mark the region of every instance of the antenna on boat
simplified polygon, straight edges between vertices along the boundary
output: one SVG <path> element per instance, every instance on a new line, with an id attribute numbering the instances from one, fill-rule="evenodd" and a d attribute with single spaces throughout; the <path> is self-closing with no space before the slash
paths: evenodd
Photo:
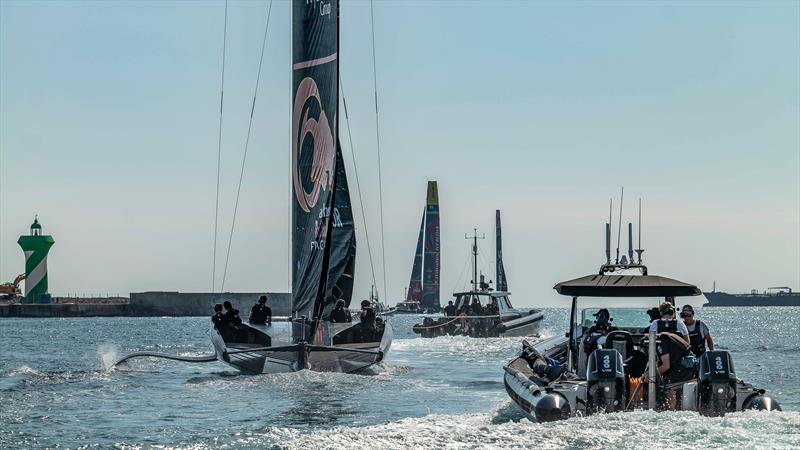
<path id="1" fill-rule="evenodd" d="M 478 283 L 477 258 L 478 254 L 477 239 L 485 239 L 485 234 L 478 236 L 477 233 L 477 228 L 474 228 L 473 236 L 469 236 L 465 234 L 465 239 L 472 239 L 473 241 L 472 251 L 473 261 L 473 277 L 472 281 L 473 287 L 473 291 L 476 292 L 478 291 Z"/>
<path id="2" fill-rule="evenodd" d="M 610 250 L 611 228 L 611 224 L 612 206 L 614 200 L 610 199 L 609 210 L 609 219 L 605 227 L 606 237 L 605 235 L 606 240 L 606 244 L 605 248 L 606 252 L 606 264 L 609 265 L 611 264 Z"/>
<path id="3" fill-rule="evenodd" d="M 628 259 L 631 265 L 632 264 L 634 263 L 634 254 L 632 242 L 633 242 L 632 235 L 632 223 L 628 221 Z"/>
<path id="4" fill-rule="evenodd" d="M 621 199 L 619 209 L 618 235 L 618 239 L 616 251 L 616 258 L 615 263 L 619 265 L 619 260 L 620 254 L 619 250 L 621 237 L 621 228 L 622 210 L 624 195 L 624 186 L 621 189 Z"/>
<path id="5" fill-rule="evenodd" d="M 638 248 L 635 250 L 638 256 L 638 264 L 642 266 L 642 254 L 645 250 L 642 248 L 641 239 L 642 230 L 641 221 L 641 212 L 642 208 L 641 206 L 642 202 L 640 197 L 639 199 L 638 218 Z"/>

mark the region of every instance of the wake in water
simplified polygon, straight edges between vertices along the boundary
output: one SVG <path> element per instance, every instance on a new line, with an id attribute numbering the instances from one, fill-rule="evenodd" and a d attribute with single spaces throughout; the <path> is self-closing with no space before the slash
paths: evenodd
<path id="1" fill-rule="evenodd" d="M 295 430 L 273 429 L 263 436 L 267 442 L 282 442 L 278 448 L 291 449 L 309 448 L 323 442 L 326 448 L 357 448 L 368 442 L 371 448 L 394 449 L 416 448 L 420 449 L 500 448 L 533 448 L 549 449 L 572 448 L 613 448 L 617 449 L 674 448 L 704 449 L 715 448 L 760 448 L 787 449 L 800 447 L 800 412 L 766 412 L 752 411 L 730 414 L 722 418 L 710 418 L 687 412 L 661 413 L 646 411 L 600 415 L 543 424 L 531 422 L 524 418 L 516 418 L 508 403 L 503 403 L 493 413 L 472 415 L 430 415 L 418 418 L 410 418 L 384 424 L 365 427 L 339 427 L 311 434 L 302 434 Z"/>

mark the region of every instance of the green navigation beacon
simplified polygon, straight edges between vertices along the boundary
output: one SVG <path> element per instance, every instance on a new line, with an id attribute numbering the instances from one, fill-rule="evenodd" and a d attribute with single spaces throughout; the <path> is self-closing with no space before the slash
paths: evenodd
<path id="1" fill-rule="evenodd" d="M 30 228 L 30 236 L 20 236 L 18 243 L 24 252 L 26 261 L 25 268 L 25 298 L 27 303 L 32 303 L 37 301 L 37 297 L 41 294 L 46 294 L 48 290 L 47 261 L 47 257 L 49 250 L 55 241 L 50 235 L 42 235 L 42 228 L 38 221 L 38 215 L 34 221 Z"/>

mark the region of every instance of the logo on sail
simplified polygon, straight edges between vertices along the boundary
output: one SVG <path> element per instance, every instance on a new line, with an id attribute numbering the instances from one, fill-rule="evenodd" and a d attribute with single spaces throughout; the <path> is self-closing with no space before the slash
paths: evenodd
<path id="1" fill-rule="evenodd" d="M 330 188 L 333 182 L 334 146 L 331 128 L 321 102 L 319 89 L 315 81 L 309 77 L 305 77 L 299 84 L 294 102 L 292 138 L 293 156 L 292 160 L 293 170 L 293 181 L 296 197 L 300 206 L 306 213 L 316 206 L 321 191 Z M 301 174 L 304 147 L 308 151 L 308 146 L 302 145 L 310 138 L 312 144 L 313 152 L 310 169 L 306 174 Z M 319 117 L 310 117 L 311 111 L 319 111 Z M 307 190 L 306 184 L 310 185 L 310 190 Z"/>

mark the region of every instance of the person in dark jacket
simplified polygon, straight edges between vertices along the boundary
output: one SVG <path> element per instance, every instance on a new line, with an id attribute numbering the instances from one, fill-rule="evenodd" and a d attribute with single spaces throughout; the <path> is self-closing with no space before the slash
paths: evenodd
<path id="1" fill-rule="evenodd" d="M 446 317 L 455 317 L 456 313 L 456 309 L 452 300 L 448 302 L 448 305 L 444 308 L 444 312 Z"/>
<path id="2" fill-rule="evenodd" d="M 714 350 L 715 345 L 712 337 L 706 324 L 698 320 L 694 319 L 694 311 L 692 306 L 688 304 L 683 306 L 680 315 L 684 322 L 689 333 L 689 342 L 693 353 L 699 358 L 706 350 L 707 345 L 709 350 Z"/>
<path id="3" fill-rule="evenodd" d="M 267 299 L 267 295 L 261 295 L 259 299 L 257 304 L 252 307 L 249 319 L 249 322 L 253 324 L 264 324 L 271 325 L 272 313 L 271 308 L 266 305 Z"/>
<path id="4" fill-rule="evenodd" d="M 360 321 L 360 325 L 363 341 L 366 342 L 372 341 L 374 336 L 376 315 L 373 307 L 370 301 L 364 299 L 361 303 Z"/>
<path id="5" fill-rule="evenodd" d="M 330 317 L 330 321 L 334 323 L 344 323 L 351 322 L 352 318 L 349 311 L 345 306 L 345 300 L 339 299 L 336 303 L 335 309 L 331 312 Z"/>
<path id="6" fill-rule="evenodd" d="M 238 326 L 242 324 L 242 321 L 239 315 L 239 311 L 233 307 L 230 301 L 226 301 L 222 304 L 225 310 L 224 314 L 226 322 L 234 326 Z"/>
<path id="7" fill-rule="evenodd" d="M 222 329 L 222 326 L 225 325 L 226 321 L 225 315 L 222 313 L 223 307 L 221 304 L 216 304 L 214 307 L 215 314 L 212 317 L 212 321 L 214 325 L 218 330 Z"/>

